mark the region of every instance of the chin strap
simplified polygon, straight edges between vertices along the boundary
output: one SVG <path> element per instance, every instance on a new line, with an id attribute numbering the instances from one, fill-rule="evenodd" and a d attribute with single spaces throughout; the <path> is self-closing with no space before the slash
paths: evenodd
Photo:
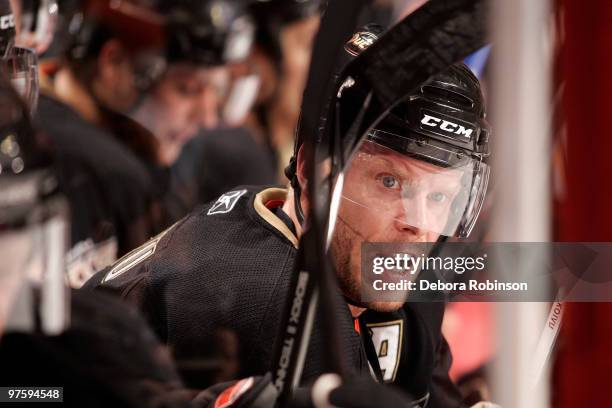
<path id="1" fill-rule="evenodd" d="M 294 193 L 294 207 L 296 215 L 297 218 L 299 223 L 302 228 L 304 227 L 305 218 L 302 207 L 301 208 L 300 196 L 301 190 L 299 186 L 299 184 L 297 187 L 293 187 Z"/>
<path id="2" fill-rule="evenodd" d="M 302 228 L 304 227 L 305 218 L 300 199 L 301 195 L 301 188 L 298 181 L 297 174 L 297 158 L 295 153 L 290 160 L 289 165 L 285 168 L 284 172 L 286 177 L 290 180 L 290 184 L 293 190 L 294 194 L 294 207 L 295 213 L 299 223 Z"/>

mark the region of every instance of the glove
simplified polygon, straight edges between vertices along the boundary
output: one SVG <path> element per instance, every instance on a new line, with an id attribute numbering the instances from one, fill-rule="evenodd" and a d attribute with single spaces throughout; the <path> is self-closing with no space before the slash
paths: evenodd
<path id="1" fill-rule="evenodd" d="M 212 408 L 261 408 L 274 407 L 278 394 L 277 390 L 272 383 L 270 374 L 266 374 L 265 376 L 251 377 L 235 381 L 218 384 L 208 388 L 196 397 L 193 402 L 195 407 Z"/>
<path id="2" fill-rule="evenodd" d="M 340 377 L 335 374 L 324 374 L 317 379 L 311 388 L 297 388 L 287 407 L 294 408 L 377 408 L 381 407 L 404 408 L 424 408 L 429 396 L 414 401 L 406 394 L 391 386 L 377 383 L 369 378 L 362 378 L 341 383 Z M 201 393 L 194 399 L 195 406 L 210 408 L 255 408 L 274 407 L 277 401 L 278 393 L 272 383 L 270 373 L 262 377 L 251 377 L 237 381 L 214 385 Z"/>
<path id="3" fill-rule="evenodd" d="M 323 408 L 376 408 L 380 407 L 407 408 L 422 408 L 428 400 L 428 396 L 416 401 L 410 398 L 407 394 L 392 386 L 378 383 L 369 378 L 363 378 L 355 379 L 342 383 L 340 377 L 335 374 L 324 374 L 317 379 L 311 388 L 307 390 L 308 395 L 304 395 L 304 389 L 296 391 L 292 408 L 304 407 Z"/>

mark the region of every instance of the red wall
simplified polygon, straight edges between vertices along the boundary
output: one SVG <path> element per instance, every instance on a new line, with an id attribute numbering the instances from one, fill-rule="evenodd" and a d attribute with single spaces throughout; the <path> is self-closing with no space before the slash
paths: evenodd
<path id="1" fill-rule="evenodd" d="M 564 194 L 556 200 L 556 241 L 612 241 L 612 0 L 557 0 L 564 12 L 559 14 L 564 26 L 564 34 L 557 62 L 557 77 L 565 83 L 565 90 L 561 105 L 563 118 L 567 127 L 566 159 L 564 169 Z M 558 408 L 581 407 L 612 407 L 612 303 L 578 303 L 568 305 L 559 341 L 553 381 L 553 406 Z M 612 264 L 609 271 L 612 277 Z"/>

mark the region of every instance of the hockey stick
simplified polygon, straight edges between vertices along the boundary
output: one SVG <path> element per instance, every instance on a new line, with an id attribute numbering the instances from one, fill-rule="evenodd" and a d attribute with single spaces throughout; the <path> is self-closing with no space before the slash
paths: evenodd
<path id="1" fill-rule="evenodd" d="M 318 74 L 316 69 L 312 67 L 304 99 L 300 130 L 305 133 L 304 143 L 308 146 L 310 170 L 309 196 L 313 202 L 306 231 L 302 237 L 294 276 L 281 330 L 279 346 L 276 351 L 274 363 L 274 382 L 280 393 L 280 405 L 290 396 L 292 387 L 299 383 L 318 299 L 320 303 L 323 329 L 332 339 L 332 347 L 326 350 L 329 357 L 325 360 L 331 363 L 330 371 L 341 372 L 341 363 L 337 336 L 331 318 L 333 291 L 337 286 L 326 252 L 324 231 L 329 215 L 329 196 L 333 196 L 331 182 L 342 175 L 343 168 L 333 168 L 328 189 L 320 189 L 318 181 L 323 177 L 315 172 L 322 157 L 338 154 L 334 137 L 334 104 L 330 102 L 339 88 L 338 78 L 353 76 L 366 81 L 371 91 L 359 104 L 363 107 L 359 120 L 347 135 L 342 135 L 341 165 L 346 162 L 366 132 L 378 123 L 404 96 L 434 75 L 485 45 L 484 1 L 464 0 L 443 1 L 432 0 L 397 25 L 345 68 L 342 75 L 336 76 L 334 63 L 328 63 L 326 68 L 332 68 L 324 75 Z M 323 52 L 317 52 L 317 45 L 328 51 L 338 48 L 338 38 L 323 38 L 330 25 L 349 18 L 345 14 L 337 14 L 340 2 L 332 1 L 315 44 L 312 66 L 321 68 Z M 317 74 L 332 81 L 315 88 Z M 338 21 L 334 21 L 334 16 L 342 16 Z M 340 39 L 340 45 L 348 36 Z M 322 42 L 335 43 L 326 46 Z"/>
<path id="2" fill-rule="evenodd" d="M 299 383 L 315 314 L 319 300 L 316 271 L 326 269 L 324 252 L 320 250 L 318 223 L 311 218 L 309 226 L 305 226 L 305 231 L 300 241 L 300 246 L 283 318 L 273 362 L 273 382 L 279 392 L 279 406 L 284 406 L 291 396 L 291 392 Z M 320 120 L 326 111 L 337 81 L 336 74 L 345 41 L 353 32 L 365 0 L 331 0 L 322 18 L 321 25 L 316 37 L 308 79 L 303 98 L 299 129 L 301 139 L 307 147 L 308 161 L 315 164 L 314 152 L 321 133 L 325 126 Z M 341 371 L 340 353 L 338 347 L 330 347 L 326 360 L 330 362 L 332 367 L 330 371 Z M 315 180 L 315 168 L 311 166 L 310 180 Z M 323 300 L 324 308 L 329 309 L 326 304 L 327 297 Z M 333 328 L 331 332 L 333 343 Z"/>

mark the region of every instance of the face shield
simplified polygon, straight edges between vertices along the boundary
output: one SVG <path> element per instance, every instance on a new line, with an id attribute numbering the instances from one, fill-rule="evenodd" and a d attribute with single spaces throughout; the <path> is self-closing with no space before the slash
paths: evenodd
<path id="1" fill-rule="evenodd" d="M 32 174 L 11 176 L 9 180 L 0 181 L 0 252 L 0 282 L 1 313 L 4 318 L 4 331 L 17 331 L 26 332 L 34 330 L 36 326 L 35 316 L 32 312 L 33 297 L 31 287 L 39 288 L 40 292 L 39 312 L 41 328 L 45 334 L 58 334 L 66 328 L 69 320 L 68 293 L 65 289 L 64 257 L 68 241 L 68 207 L 65 200 L 58 196 L 41 197 L 46 191 L 55 189 L 53 179 L 45 170 Z"/>
<path id="2" fill-rule="evenodd" d="M 33 24 L 31 9 L 34 2 L 17 0 L 13 1 L 0 3 L 0 58 L 2 59 L 1 68 L 25 101 L 32 112 L 36 109 L 39 88 L 37 67 L 38 63 L 36 50 L 28 47 L 36 45 L 31 41 L 26 42 L 24 37 Z M 43 19 L 44 13 L 40 13 L 39 19 Z"/>
<path id="3" fill-rule="evenodd" d="M 14 0 L 14 9 L 17 20 L 17 34 L 16 43 L 21 46 L 33 49 L 37 54 L 41 55 L 48 49 L 53 39 L 56 29 L 58 18 L 58 5 L 56 0 Z"/>
<path id="4" fill-rule="evenodd" d="M 230 74 L 230 80 L 224 100 L 221 112 L 221 118 L 226 125 L 233 126 L 239 126 L 243 122 L 255 101 L 259 89 L 260 79 L 250 66 L 246 61 L 253 45 L 255 29 L 254 25 L 250 18 L 242 17 L 233 22 L 230 30 L 228 33 L 223 54 L 225 61 L 228 61 L 228 66 Z"/>
<path id="5" fill-rule="evenodd" d="M 221 117 L 224 123 L 229 126 L 240 126 L 246 118 L 257 97 L 260 84 L 260 77 L 247 62 L 240 62 L 229 65 L 229 79 L 227 89 L 221 109 Z"/>
<path id="6" fill-rule="evenodd" d="M 417 138 L 403 137 L 374 129 L 362 144 L 353 157 L 346 171 L 342 197 L 343 205 L 362 215 L 362 222 L 376 220 L 376 224 L 382 227 L 403 230 L 410 229 L 419 236 L 428 233 L 446 236 L 467 237 L 471 231 L 482 205 L 489 175 L 489 165 L 474 157 L 438 143 Z"/>
<path id="7" fill-rule="evenodd" d="M 0 322 L 6 330 L 28 331 L 37 328 L 33 304 L 39 305 L 40 328 L 47 334 L 56 334 L 64 329 L 68 321 L 67 294 L 65 287 L 65 273 L 64 256 L 67 246 L 68 209 L 65 199 L 57 193 L 58 183 L 51 169 L 51 161 L 46 148 L 39 144 L 36 134 L 29 125 L 26 108 L 6 78 L 0 80 L 0 279 Z M 32 287 L 39 288 L 40 302 L 36 302 L 33 296 Z"/>
<path id="8" fill-rule="evenodd" d="M 28 106 L 32 115 L 36 110 L 39 92 L 38 67 L 38 58 L 36 52 L 32 49 L 14 46 L 12 47 L 4 61 L 5 68 L 13 86 L 17 91 Z"/>

